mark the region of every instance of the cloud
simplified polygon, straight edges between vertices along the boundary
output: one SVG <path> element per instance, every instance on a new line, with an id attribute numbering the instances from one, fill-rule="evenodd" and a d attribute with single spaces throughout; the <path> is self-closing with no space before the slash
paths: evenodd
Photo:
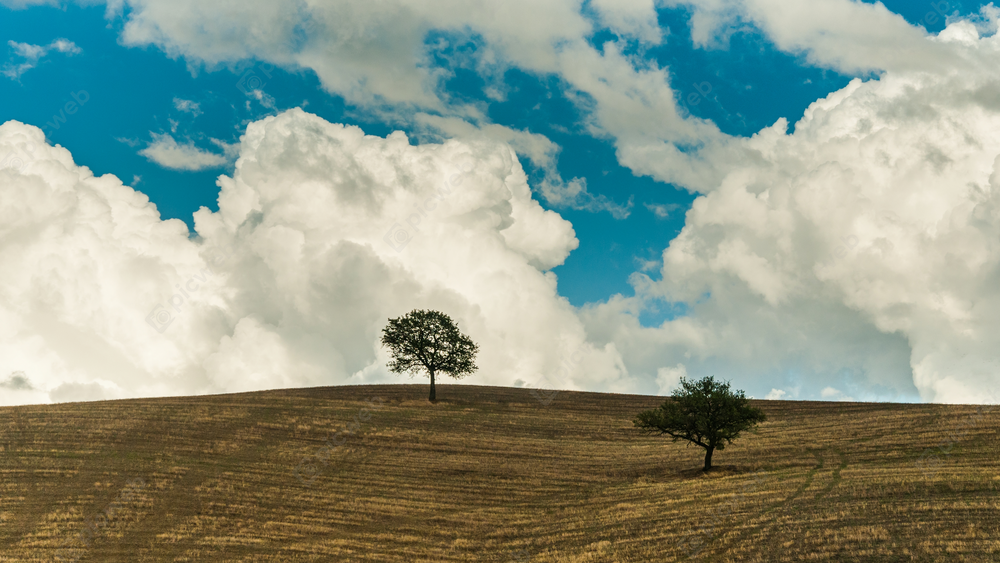
<path id="1" fill-rule="evenodd" d="M 434 66 L 426 38 L 433 29 L 444 41 L 476 41 L 476 57 L 467 64 L 490 81 L 487 91 L 501 90 L 504 70 L 515 66 L 529 73 L 562 75 L 578 99 L 596 99 L 597 109 L 592 129 L 602 136 L 624 134 L 610 125 L 623 118 L 622 128 L 638 122 L 648 129 L 661 124 L 683 125 L 686 119 L 677 112 L 664 70 L 656 68 L 637 70 L 613 43 L 597 52 L 588 41 L 596 23 L 611 27 L 627 41 L 633 38 L 654 46 L 662 35 L 652 1 L 596 2 L 585 15 L 574 0 L 539 2 L 511 0 L 502 11 L 486 10 L 474 4 L 457 5 L 441 1 L 379 5 L 358 1 L 300 6 L 257 1 L 243 3 L 238 9 L 218 4 L 183 0 L 170 4 L 129 0 L 122 40 L 127 45 L 156 45 L 171 56 L 185 57 L 190 64 L 215 68 L 254 59 L 289 68 L 313 69 L 325 89 L 384 118 L 448 132 L 452 138 L 460 128 L 477 138 L 484 135 L 510 144 L 534 162 L 549 161 L 539 192 L 553 206 L 610 213 L 617 218 L 627 218 L 633 204 L 588 192 L 585 178 L 562 179 L 555 168 L 554 157 L 559 148 L 540 136 L 491 124 L 482 108 L 451 100 L 444 87 L 450 71 Z M 273 110 L 273 99 L 243 80 L 237 86 Z M 639 114 L 631 116 L 608 109 L 624 95 Z M 678 156 L 674 160 L 701 160 L 701 156 Z M 691 140 L 692 134 L 681 132 L 677 140 Z"/>
<path id="2" fill-rule="evenodd" d="M 186 394 L 302 386 L 399 381 L 384 368 L 387 358 L 377 342 L 386 319 L 420 307 L 445 310 L 481 345 L 480 372 L 466 382 L 509 385 L 518 378 L 531 387 L 635 389 L 613 344 L 592 345 L 568 301 L 558 295 L 552 269 L 578 244 L 570 224 L 532 199 L 527 179 L 512 149 L 489 139 L 411 145 L 401 132 L 382 139 L 295 109 L 249 124 L 233 175 L 219 177 L 219 212 L 203 208 L 195 214 L 195 238 L 178 219 L 162 221 L 147 197 L 108 175 L 96 178 L 64 149 L 46 145 L 41 130 L 12 121 L 0 126 L 0 152 L 29 141 L 38 147 L 21 170 L 1 169 L 6 204 L 0 208 L 0 374 L 22 370 L 47 401 Z"/>
<path id="3" fill-rule="evenodd" d="M 8 62 L 0 71 L 5 76 L 13 80 L 19 80 L 24 73 L 36 67 L 39 61 L 53 51 L 71 55 L 79 54 L 83 51 L 74 43 L 66 39 L 56 39 L 47 46 L 43 46 L 16 42 L 11 39 L 8 43 L 15 55 L 24 60 L 19 63 Z"/>
<path id="4" fill-rule="evenodd" d="M 256 100 L 262 106 L 269 109 L 276 109 L 276 102 L 275 98 L 259 89 L 249 90 L 247 96 Z M 248 106 L 249 108 L 249 101 Z"/>
<path id="5" fill-rule="evenodd" d="M 783 400 L 787 396 L 787 392 L 783 390 L 779 389 L 772 388 L 763 399 L 768 400 Z"/>
<path id="6" fill-rule="evenodd" d="M 48 46 L 48 50 L 54 50 L 63 53 L 74 54 L 78 54 L 83 51 L 74 43 L 66 39 L 57 39 Z"/>
<path id="7" fill-rule="evenodd" d="M 524 130 L 517 130 L 491 123 L 475 125 L 464 119 L 453 117 L 449 118 L 421 113 L 417 113 L 415 119 L 421 132 L 430 132 L 446 138 L 479 139 L 490 139 L 508 143 L 517 153 L 528 157 L 535 166 L 544 172 L 545 177 L 536 190 L 550 205 L 559 208 L 567 208 L 597 212 L 608 211 L 615 219 L 624 219 L 629 216 L 633 203 L 631 199 L 624 204 L 619 204 L 602 195 L 588 193 L 585 178 L 574 178 L 567 183 L 557 170 L 557 156 L 561 148 L 545 136 Z"/>
<path id="8" fill-rule="evenodd" d="M 444 76 L 429 65 L 424 39 L 432 29 L 463 35 L 476 32 L 483 39 L 489 61 L 517 60 L 522 66 L 544 71 L 554 68 L 554 49 L 560 41 L 585 37 L 591 24 L 579 13 L 577 3 L 569 0 L 541 3 L 524 0 L 511 0 L 504 11 L 484 10 L 474 5 L 435 1 L 416 3 L 392 2 L 386 6 L 356 1 L 303 6 L 254 0 L 231 6 L 185 0 L 169 3 L 128 0 L 122 39 L 128 45 L 155 45 L 174 56 L 182 56 L 193 62 L 212 66 L 256 59 L 284 66 L 314 69 L 327 90 L 343 95 L 350 103 L 403 105 L 439 111 L 447 105 L 438 95 L 438 83 Z M 614 10 L 608 6 L 604 13 L 624 27 L 647 25 L 637 21 L 641 11 L 630 7 L 628 18 L 614 18 Z"/>
<path id="9" fill-rule="evenodd" d="M 153 140 L 146 148 L 141 150 L 139 154 L 163 167 L 176 170 L 194 171 L 225 166 L 229 161 L 226 156 L 206 151 L 197 147 L 190 141 L 184 144 L 180 144 L 169 134 L 163 134 L 151 133 Z"/>
<path id="10" fill-rule="evenodd" d="M 12 9 L 24 9 L 32 6 L 45 5 L 58 5 L 58 0 L 0 0 L 0 5 Z"/>
<path id="11" fill-rule="evenodd" d="M 121 40 L 128 45 L 156 45 L 170 55 L 212 68 L 256 59 L 291 69 L 306 68 L 315 71 L 324 88 L 391 121 L 419 121 L 422 114 L 475 122 L 481 133 L 509 136 L 502 128 L 487 128 L 483 108 L 452 101 L 444 86 L 451 72 L 433 64 L 428 34 L 433 30 L 440 41 L 475 41 L 476 57 L 464 63 L 501 89 L 504 70 L 515 67 L 532 74 L 558 76 L 583 111 L 590 133 L 614 140 L 620 163 L 636 173 L 702 193 L 716 188 L 729 171 L 754 161 L 756 155 L 743 140 L 722 133 L 712 121 L 692 117 L 678 107 L 667 69 L 640 55 L 663 40 L 653 1 L 591 2 L 582 11 L 579 2 L 564 0 L 543 3 L 515 0 L 502 12 L 444 2 L 370 4 L 358 0 L 305 7 L 255 0 L 236 7 L 190 0 L 169 3 L 129 0 L 121 4 L 125 25 Z M 803 56 L 813 64 L 849 73 L 925 70 L 944 72 L 992 63 L 981 56 L 969 57 L 962 45 L 971 32 L 957 25 L 936 38 L 878 4 L 839 0 L 798 1 L 754 0 L 716 0 L 701 2 L 672 1 L 665 4 L 689 8 L 694 42 L 707 46 L 720 37 L 727 37 L 734 26 L 755 26 L 780 49 Z M 541 193 L 569 207 L 627 215 L 629 206 L 599 194 L 588 194 L 583 182 L 551 175 Z M 621 39 L 593 46 L 590 37 L 598 26 L 609 26 Z M 993 21 L 986 12 L 974 24 L 988 30 Z M 633 43 L 638 45 L 638 54 L 630 54 Z"/>
<path id="12" fill-rule="evenodd" d="M 420 134 L 438 141 L 451 138 L 474 139 L 490 139 L 508 144 L 520 154 L 526 156 L 537 167 L 554 171 L 560 147 L 544 135 L 524 130 L 519 130 L 496 124 L 485 122 L 472 123 L 473 118 L 447 117 L 419 112 L 414 115 L 414 121 Z"/>
<path id="13" fill-rule="evenodd" d="M 659 219 L 664 219 L 668 217 L 670 213 L 680 208 L 680 204 L 668 204 L 644 203 L 644 206 L 650 211 Z"/>
<path id="14" fill-rule="evenodd" d="M 30 381 L 25 375 L 23 371 L 15 371 L 4 381 L 0 382 L 0 388 L 11 390 L 34 390 L 34 388 Z"/>
<path id="15" fill-rule="evenodd" d="M 825 400 L 841 401 L 850 402 L 856 401 L 855 397 L 848 396 L 838 389 L 831 387 L 826 387 L 821 392 L 821 397 Z"/>
<path id="16" fill-rule="evenodd" d="M 47 402 L 49 397 L 45 391 L 37 389 L 23 371 L 14 371 L 4 380 L 0 381 L 0 405 L 5 406 Z"/>
<path id="17" fill-rule="evenodd" d="M 558 177 L 548 176 L 539 184 L 539 193 L 550 203 L 555 206 L 595 212 L 606 211 L 616 219 L 627 219 L 634 204 L 634 197 L 630 196 L 628 201 L 623 204 L 618 204 L 602 194 L 594 195 L 587 190 L 587 183 L 585 178 L 574 178 L 567 182 Z"/>
<path id="18" fill-rule="evenodd" d="M 952 59 L 947 48 L 928 40 L 928 34 L 924 29 L 912 26 L 901 16 L 890 11 L 881 3 L 872 4 L 850 0 L 816 0 L 791 2 L 778 0 L 713 0 L 705 2 L 680 1 L 669 4 L 685 6 L 692 11 L 691 28 L 692 38 L 697 45 L 715 46 L 719 37 L 728 38 L 733 28 L 750 23 L 761 30 L 780 50 L 804 54 L 810 63 L 849 73 L 888 70 L 901 71 L 932 67 L 938 70 L 945 69 Z M 927 8 L 930 12 L 936 4 L 928 2 Z M 936 16 L 943 22 L 945 13 Z"/>
<path id="19" fill-rule="evenodd" d="M 209 138 L 210 142 L 222 149 L 226 159 L 230 160 L 234 160 L 239 156 L 240 148 L 240 143 L 228 143 L 219 139 Z"/>
<path id="20" fill-rule="evenodd" d="M 190 113 L 192 116 L 197 117 L 203 113 L 200 108 L 200 104 L 190 100 L 186 100 L 175 97 L 173 101 L 175 109 L 186 113 Z"/>
<path id="21" fill-rule="evenodd" d="M 590 7 L 597 12 L 601 24 L 622 35 L 630 36 L 650 45 L 656 45 L 660 43 L 664 32 L 658 25 L 656 11 L 653 0 L 592 0 Z"/>
<path id="22" fill-rule="evenodd" d="M 92 382 L 88 383 L 64 383 L 53 389 L 49 392 L 50 399 L 54 402 L 70 402 L 93 401 L 116 399 L 121 398 L 121 392 L 115 387 L 107 387 L 99 382 Z"/>
<path id="23" fill-rule="evenodd" d="M 673 367 L 662 367 L 657 370 L 656 382 L 658 386 L 658 395 L 668 395 L 680 387 L 680 379 L 689 377 L 685 365 L 680 363 Z"/>
<path id="24" fill-rule="evenodd" d="M 836 398 L 919 395 L 924 400 L 940 402 L 996 401 L 989 393 L 997 388 L 1000 304 L 1000 141 L 994 132 L 1000 127 L 1000 110 L 992 93 L 1000 92 L 1000 76 L 993 65 L 983 65 L 975 72 L 939 71 L 931 60 L 927 71 L 887 71 L 877 79 L 857 80 L 811 105 L 790 134 L 784 119 L 746 140 L 745 148 L 758 154 L 757 162 L 743 162 L 728 171 L 717 187 L 695 199 L 683 230 L 664 252 L 660 280 L 636 274 L 637 299 L 687 303 L 691 313 L 652 329 L 638 327 L 621 314 L 640 305 L 627 299 L 613 300 L 587 311 L 588 329 L 616 343 L 632 373 L 641 372 L 639 348 L 656 346 L 663 353 L 642 361 L 665 366 L 682 358 L 691 373 L 711 371 L 746 381 L 804 382 L 803 395 L 834 398 L 824 382 L 838 381 Z M 968 39 L 975 27 L 957 20 L 938 37 L 939 42 L 963 36 L 962 58 L 972 60 L 995 52 L 996 36 Z"/>
<path id="25" fill-rule="evenodd" d="M 133 148 L 138 147 L 143 142 L 138 139 L 134 139 L 123 137 L 115 137 L 115 140 L 122 143 L 127 145 Z"/>

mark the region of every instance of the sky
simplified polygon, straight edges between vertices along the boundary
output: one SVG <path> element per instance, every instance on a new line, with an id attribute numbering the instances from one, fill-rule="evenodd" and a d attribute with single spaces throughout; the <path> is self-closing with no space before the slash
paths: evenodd
<path id="1" fill-rule="evenodd" d="M 454 4 L 447 1 L 232 2 L 0 0 L 0 399 L 2 405 L 407 381 L 387 371 L 378 338 L 386 319 L 420 307 L 444 310 L 480 344 L 479 371 L 464 383 L 669 395 L 681 377 L 721 376 L 756 398 L 925 402 L 994 402 L 998 385 L 1000 246 L 1000 72 L 999 9 L 981 3 L 730 0 L 607 0 Z"/>

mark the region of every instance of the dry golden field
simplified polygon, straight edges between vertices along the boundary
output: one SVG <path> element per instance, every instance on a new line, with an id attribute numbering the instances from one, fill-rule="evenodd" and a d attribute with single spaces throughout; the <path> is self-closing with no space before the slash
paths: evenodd
<path id="1" fill-rule="evenodd" d="M 714 457 L 718 470 L 701 474 L 702 450 L 636 432 L 629 421 L 639 411 L 659 405 L 660 397 L 562 392 L 551 398 L 525 389 L 440 385 L 437 405 L 426 402 L 426 384 L 319 388 L 224 395 L 0 408 L 0 561 L 226 561 L 255 562 L 342 561 L 637 562 L 686 561 L 1000 561 L 999 408 L 964 406 L 758 401 L 770 421 Z"/>

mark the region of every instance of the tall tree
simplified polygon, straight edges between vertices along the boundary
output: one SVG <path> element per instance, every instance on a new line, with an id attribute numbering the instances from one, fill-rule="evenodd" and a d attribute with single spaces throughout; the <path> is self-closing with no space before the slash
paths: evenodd
<path id="1" fill-rule="evenodd" d="M 390 349 L 393 359 L 387 366 L 394 373 L 418 373 L 423 370 L 430 378 L 430 401 L 436 401 L 435 377 L 439 372 L 460 379 L 478 370 L 474 360 L 479 346 L 460 331 L 452 319 L 444 313 L 431 310 L 415 310 L 399 318 L 390 319 L 382 334 L 382 344 Z"/>
<path id="2" fill-rule="evenodd" d="M 704 471 L 711 469 L 713 452 L 717 449 L 722 450 L 744 431 L 752 429 L 767 418 L 761 409 L 749 406 L 749 401 L 742 390 L 730 391 L 730 383 L 717 381 L 712 376 L 695 381 L 682 378 L 678 389 L 657 409 L 641 412 L 633 421 L 634 425 L 647 433 L 672 436 L 674 442 L 684 440 L 705 449 Z"/>

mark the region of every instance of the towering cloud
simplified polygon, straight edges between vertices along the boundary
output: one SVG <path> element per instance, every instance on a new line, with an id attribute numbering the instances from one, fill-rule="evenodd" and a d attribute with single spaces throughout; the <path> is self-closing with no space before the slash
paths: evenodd
<path id="1" fill-rule="evenodd" d="M 377 337 L 387 318 L 421 307 L 448 311 L 481 346 L 480 373 L 471 381 L 510 384 L 516 379 L 543 386 L 570 357 L 578 365 L 559 386 L 629 388 L 614 344 L 598 349 L 589 344 L 571 306 L 557 294 L 555 279 L 547 270 L 561 263 L 577 243 L 571 225 L 533 200 L 517 158 L 506 145 L 489 142 L 411 145 L 401 132 L 385 138 L 367 136 L 358 128 L 332 124 L 298 109 L 249 125 L 233 177 L 220 176 L 219 213 L 204 208 L 195 214 L 197 237 L 189 238 L 180 220 L 161 221 L 146 197 L 111 176 L 96 178 L 61 148 L 47 146 L 39 129 L 11 121 L 0 128 L 0 152 L 16 151 L 19 160 L 0 170 L 3 215 L 0 257 L 4 281 L 0 303 L 0 373 L 17 375 L 5 400 L 14 401 L 189 393 L 396 380 L 386 373 Z"/>
<path id="2" fill-rule="evenodd" d="M 822 387 L 833 378 L 865 397 L 905 394 L 913 385 L 923 399 L 937 401 L 992 401 L 1000 378 L 1000 345 L 997 316 L 1000 294 L 1000 110 L 996 103 L 1000 80 L 994 65 L 977 65 L 972 73 L 962 61 L 984 61 L 1000 46 L 996 35 L 980 38 L 971 22 L 956 22 L 935 39 L 954 48 L 959 58 L 951 71 L 929 72 L 894 71 L 868 81 L 858 79 L 810 107 L 791 134 L 784 119 L 743 142 L 743 150 L 757 158 L 732 167 L 717 186 L 694 202 L 683 231 L 663 253 L 662 280 L 636 275 L 637 301 L 661 299 L 690 305 L 691 314 L 655 329 L 641 329 L 620 312 L 639 305 L 629 300 L 613 300 L 588 311 L 592 332 L 609 332 L 616 318 L 618 329 L 605 337 L 618 343 L 628 361 L 639 356 L 626 342 L 639 349 L 657 342 L 662 348 L 644 369 L 682 360 L 689 371 L 718 370 L 732 376 L 771 377 L 791 387 Z M 822 392 L 831 398 L 845 389 Z M 643 370 L 629 361 L 630 370 Z"/>

